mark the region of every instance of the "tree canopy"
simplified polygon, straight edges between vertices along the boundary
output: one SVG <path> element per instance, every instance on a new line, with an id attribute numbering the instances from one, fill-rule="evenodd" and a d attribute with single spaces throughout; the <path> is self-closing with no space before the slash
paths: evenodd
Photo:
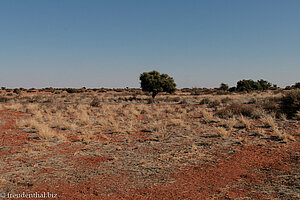
<path id="1" fill-rule="evenodd" d="M 143 92 L 144 91 L 151 92 L 152 94 L 152 98 L 154 99 L 156 95 L 160 92 L 164 92 L 173 93 L 176 91 L 176 85 L 173 78 L 166 74 L 161 74 L 155 70 L 150 72 L 145 72 L 140 75 L 141 87 Z"/>

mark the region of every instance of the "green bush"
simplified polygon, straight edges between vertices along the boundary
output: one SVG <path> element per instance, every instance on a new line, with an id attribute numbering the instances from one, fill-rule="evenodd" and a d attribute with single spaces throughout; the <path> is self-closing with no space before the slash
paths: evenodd
<path id="1" fill-rule="evenodd" d="M 230 88 L 229 87 L 227 84 L 223 83 L 221 83 L 219 89 L 225 91 L 226 91 Z"/>
<path id="2" fill-rule="evenodd" d="M 294 86 L 293 84 L 293 88 L 298 88 L 299 90 L 300 86 L 300 82 L 297 82 L 297 84 L 296 82 Z"/>
<path id="3" fill-rule="evenodd" d="M 250 79 L 248 80 L 241 80 L 237 82 L 237 85 L 236 90 L 242 92 L 249 92 L 257 90 L 266 90 L 271 89 L 272 85 L 271 83 L 265 80 L 261 79 L 257 81 L 254 81 Z"/>
<path id="4" fill-rule="evenodd" d="M 251 80 L 241 80 L 237 82 L 237 91 L 242 92 L 247 91 L 245 92 L 250 92 L 254 90 L 262 90 L 262 89 L 261 85 L 257 82 L 254 81 L 250 79 Z"/>
<path id="5" fill-rule="evenodd" d="M 262 90 L 267 90 L 271 88 L 272 86 L 273 85 L 269 82 L 265 80 L 261 79 L 256 82 L 260 85 L 260 86 Z"/>

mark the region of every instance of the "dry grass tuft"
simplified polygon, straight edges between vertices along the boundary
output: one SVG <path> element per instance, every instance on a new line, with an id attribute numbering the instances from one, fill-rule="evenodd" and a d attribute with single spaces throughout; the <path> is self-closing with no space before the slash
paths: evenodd
<path id="1" fill-rule="evenodd" d="M 215 127 L 214 129 L 216 134 L 221 137 L 224 138 L 226 138 L 230 135 L 225 128 L 221 127 Z"/>
<path id="2" fill-rule="evenodd" d="M 225 120 L 220 120 L 223 121 L 223 127 L 224 125 L 227 129 L 228 128 L 229 131 L 232 131 L 237 122 L 237 121 L 234 116 L 233 118 Z"/>
<path id="3" fill-rule="evenodd" d="M 258 128 L 256 132 L 256 135 L 259 136 L 265 136 L 265 132 L 264 129 L 260 128 Z"/>
<path id="4" fill-rule="evenodd" d="M 300 111 L 297 111 L 296 115 L 295 115 L 297 120 L 300 120 Z"/>
<path id="5" fill-rule="evenodd" d="M 47 140 L 52 138 L 58 135 L 50 128 L 45 124 L 37 124 L 35 128 L 37 131 L 37 133 L 41 139 L 45 139 Z"/>
<path id="6" fill-rule="evenodd" d="M 182 119 L 170 119 L 169 121 L 171 126 L 177 126 L 181 127 L 184 126 L 185 123 L 184 122 Z"/>
<path id="7" fill-rule="evenodd" d="M 36 119 L 31 118 L 29 119 L 24 119 L 16 120 L 16 128 L 25 128 L 34 129 L 39 125 L 38 121 L 34 120 Z"/>
<path id="8" fill-rule="evenodd" d="M 208 123 L 212 121 L 213 121 L 214 117 L 212 113 L 205 110 L 202 110 L 202 115 L 205 122 Z"/>
<path id="9" fill-rule="evenodd" d="M 284 141 L 284 142 L 288 142 L 289 140 L 292 141 L 296 141 L 296 139 L 291 135 L 287 133 L 281 131 L 277 128 L 274 128 L 273 132 L 274 136 L 275 136 Z"/>
<path id="10" fill-rule="evenodd" d="M 85 132 L 87 133 L 83 133 L 79 138 L 79 140 L 86 144 L 88 144 L 92 142 L 95 138 L 95 135 L 94 134 L 90 132 Z"/>
<path id="11" fill-rule="evenodd" d="M 274 118 L 270 115 L 264 115 L 261 119 L 261 120 L 263 123 L 265 127 L 270 127 L 275 128 L 276 126 L 276 124 Z"/>
<path id="12" fill-rule="evenodd" d="M 249 130 L 251 128 L 251 124 L 250 120 L 245 117 L 242 115 L 240 115 L 239 120 L 240 124 L 239 125 L 240 128 L 246 128 L 246 130 Z"/>
<path id="13" fill-rule="evenodd" d="M 153 122 L 153 123 L 151 127 L 153 134 L 159 141 L 165 141 L 171 137 L 171 133 L 167 128 L 167 123 L 165 121 L 161 120 L 159 121 L 157 121 Z"/>
<path id="14" fill-rule="evenodd" d="M 280 119 L 284 121 L 287 121 L 287 115 L 283 113 L 282 112 L 279 116 Z M 299 120 L 300 118 L 300 111 L 299 113 Z"/>
<path id="15" fill-rule="evenodd" d="M 91 120 L 86 110 L 82 110 L 77 116 L 78 121 L 80 125 L 87 125 L 91 124 Z"/>

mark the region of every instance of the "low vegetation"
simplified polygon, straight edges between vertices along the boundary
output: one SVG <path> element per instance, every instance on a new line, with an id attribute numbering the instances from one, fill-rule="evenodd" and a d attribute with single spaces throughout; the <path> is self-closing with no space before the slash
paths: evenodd
<path id="1" fill-rule="evenodd" d="M 0 92 L 0 131 L 2 131 L 1 148 L 5 150 L 1 154 L 4 160 L 0 178 L 2 186 L 8 191 L 17 191 L 21 188 L 27 191 L 42 187 L 39 180 L 46 180 L 54 185 L 52 189 L 58 190 L 57 184 L 65 180 L 70 181 L 65 188 L 71 188 L 80 183 L 87 185 L 85 189 L 79 188 L 75 189 L 75 193 L 82 197 L 82 191 L 87 193 L 95 199 L 100 199 L 97 192 L 90 193 L 88 188 L 96 187 L 109 197 L 112 191 L 119 194 L 125 191 L 119 180 L 126 180 L 126 184 L 135 189 L 146 188 L 174 183 L 173 175 L 190 170 L 194 173 L 204 172 L 203 178 L 209 173 L 212 185 L 221 181 L 231 180 L 238 187 L 248 187 L 248 174 L 253 175 L 251 181 L 267 191 L 271 188 L 274 195 L 280 186 L 275 178 L 267 179 L 271 183 L 265 188 L 265 181 L 257 180 L 256 176 L 275 177 L 283 171 L 278 172 L 278 161 L 282 165 L 296 162 L 297 155 L 292 148 L 290 157 L 283 159 L 277 152 L 286 152 L 286 149 L 297 146 L 299 139 L 300 116 L 299 101 L 299 89 L 283 90 L 262 90 L 247 92 L 230 92 L 225 84 L 219 89 L 182 89 L 170 94 L 166 90 L 155 94 L 155 103 L 149 104 L 149 92 L 138 89 L 61 89 L 50 88 L 39 90 L 33 88 L 29 90 L 24 89 L 16 91 L 5 89 Z M 295 187 L 291 185 L 288 191 L 279 192 L 289 199 L 293 199 L 296 195 Z M 289 178 L 295 181 L 298 176 L 289 172 Z M 187 179 L 183 173 L 185 184 L 194 178 Z M 222 178 L 214 179 L 220 171 Z M 214 166 L 205 172 L 207 168 L 201 166 Z M 117 186 L 110 180 L 118 180 Z M 249 166 L 249 171 L 242 171 Z M 12 173 L 17 175 L 11 178 Z M 223 180 L 223 175 L 227 177 Z"/>

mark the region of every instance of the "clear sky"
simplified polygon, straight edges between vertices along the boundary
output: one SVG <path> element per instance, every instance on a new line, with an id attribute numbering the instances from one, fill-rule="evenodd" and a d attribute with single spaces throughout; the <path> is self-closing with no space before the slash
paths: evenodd
<path id="1" fill-rule="evenodd" d="M 34 87 L 106 87 L 113 88 L 140 87 L 139 76 L 142 72 L 150 71 L 154 69 L 162 73 L 166 73 L 173 77 L 179 88 L 188 87 L 218 87 L 222 81 L 233 87 L 239 79 L 264 79 L 283 87 L 294 84 L 300 80 L 300 0 L 137 0 L 4 0 L 0 0 L 0 86 L 5 86 L 10 88 L 21 87 L 27 88 Z"/>

